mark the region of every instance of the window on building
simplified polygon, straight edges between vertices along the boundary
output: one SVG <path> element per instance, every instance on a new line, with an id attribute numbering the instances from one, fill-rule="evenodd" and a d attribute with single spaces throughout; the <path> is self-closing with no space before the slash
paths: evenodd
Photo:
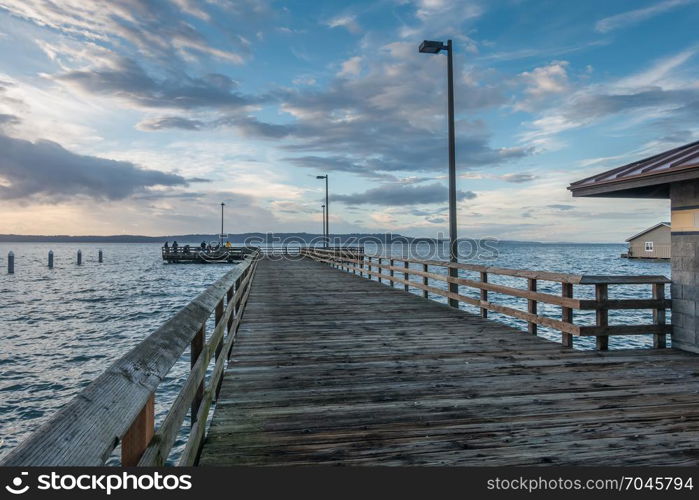
<path id="1" fill-rule="evenodd" d="M 652 252 L 654 248 L 654 244 L 652 241 L 649 241 L 645 242 L 645 251 L 648 252 Z"/>

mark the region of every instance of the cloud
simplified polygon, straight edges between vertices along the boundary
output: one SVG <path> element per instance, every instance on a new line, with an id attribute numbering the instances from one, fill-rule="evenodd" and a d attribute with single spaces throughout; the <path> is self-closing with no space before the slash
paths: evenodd
<path id="1" fill-rule="evenodd" d="M 602 120 L 625 115 L 626 123 L 660 122 L 665 119 L 667 127 L 672 129 L 695 123 L 696 112 L 699 105 L 699 89 L 696 85 L 696 76 L 683 71 L 682 66 L 697 54 L 697 49 L 694 47 L 658 60 L 647 69 L 632 75 L 605 83 L 587 85 L 565 95 L 563 99 L 556 102 L 548 109 L 544 110 L 530 122 L 526 126 L 530 129 L 521 135 L 523 143 L 541 147 L 548 147 L 555 142 L 554 137 L 563 132 L 597 123 Z"/>
<path id="2" fill-rule="evenodd" d="M 448 189 L 441 184 L 435 183 L 429 185 L 419 186 L 400 184 L 389 184 L 370 189 L 364 192 L 347 195 L 331 195 L 331 201 L 341 202 L 350 205 L 360 205 L 367 204 L 391 206 L 404 206 L 446 202 L 448 198 Z M 459 191 L 457 193 L 457 201 L 476 198 L 476 194 L 470 191 Z"/>
<path id="3" fill-rule="evenodd" d="M 136 127 L 145 131 L 154 131 L 166 129 L 199 130 L 205 125 L 203 121 L 189 119 L 184 117 L 174 116 L 167 116 L 163 117 L 159 117 L 146 119 L 140 122 Z"/>
<path id="4" fill-rule="evenodd" d="M 555 61 L 546 66 L 538 67 L 529 72 L 524 72 L 519 75 L 519 79 L 525 86 L 524 93 L 527 98 L 516 104 L 515 108 L 522 110 L 531 110 L 536 104 L 549 96 L 559 94 L 568 90 L 569 86 L 567 70 L 568 61 Z"/>
<path id="5" fill-rule="evenodd" d="M 514 173 L 510 174 L 505 174 L 497 177 L 507 182 L 514 183 L 523 183 L 532 181 L 538 179 L 539 177 L 535 175 L 527 173 Z"/>
<path id="6" fill-rule="evenodd" d="M 345 156 L 316 156 L 311 155 L 307 156 L 282 158 L 282 160 L 296 166 L 304 168 L 310 168 L 321 171 L 330 172 L 342 172 L 351 173 L 366 178 L 383 180 L 398 181 L 398 178 L 393 175 L 377 172 L 372 166 L 353 161 L 351 157 Z"/>
<path id="7" fill-rule="evenodd" d="M 0 198 L 25 201 L 30 197 L 36 197 L 45 201 L 61 201 L 77 196 L 85 196 L 96 199 L 107 200 L 120 200 L 157 186 L 173 187 L 188 185 L 187 179 L 179 175 L 140 168 L 129 162 L 112 160 L 93 156 L 78 155 L 67 150 L 55 142 L 40 140 L 33 142 L 0 134 L 0 149 L 4 153 L 0 157 L 0 176 L 5 181 L 0 187 Z"/>
<path id="8" fill-rule="evenodd" d="M 111 66 L 98 69 L 69 71 L 53 76 L 54 80 L 67 84 L 83 92 L 118 98 L 139 107 L 148 108 L 191 109 L 207 108 L 239 110 L 262 101 L 258 98 L 246 97 L 235 91 L 238 83 L 223 74 L 208 74 L 201 77 L 192 77 L 183 75 L 178 78 L 156 80 L 146 73 L 140 65 L 128 58 L 117 58 Z"/>
<path id="9" fill-rule="evenodd" d="M 501 180 L 510 183 L 523 183 L 532 181 L 538 179 L 540 176 L 528 173 L 511 173 L 499 175 L 483 173 L 481 172 L 475 171 L 473 172 L 468 172 L 460 175 L 461 178 L 468 179 L 474 179 L 478 180 L 487 179 Z"/>
<path id="10" fill-rule="evenodd" d="M 548 204 L 547 207 L 562 211 L 568 211 L 574 209 L 575 207 L 574 205 L 562 204 Z"/>
<path id="11" fill-rule="evenodd" d="M 430 172 L 443 170 L 447 162 L 444 69 L 444 58 L 419 56 L 414 43 L 399 43 L 369 49 L 347 60 L 339 74 L 324 87 L 278 88 L 259 98 L 238 95 L 228 109 L 205 108 L 201 99 L 182 111 L 196 112 L 197 116 L 149 117 L 138 125 L 143 130 L 160 130 L 174 128 L 193 131 L 229 127 L 248 137 L 267 139 L 285 139 L 277 146 L 288 153 L 284 160 L 300 167 L 354 173 L 363 177 L 396 181 L 395 172 Z M 457 125 L 457 162 L 460 170 L 486 165 L 498 165 L 531 155 L 533 148 L 522 146 L 493 148 L 489 145 L 490 135 L 483 121 L 458 120 Z M 492 108 L 506 103 L 503 83 L 479 81 L 477 72 L 470 69 L 456 78 L 457 113 Z M 164 106 L 173 94 L 188 95 L 179 84 L 177 93 L 163 81 L 157 84 L 168 89 L 153 96 L 152 85 L 145 80 L 136 93 L 125 91 L 125 97 L 141 105 Z M 251 115 L 253 106 L 265 99 L 270 103 L 278 103 L 287 120 L 282 124 L 267 122 Z M 116 82 L 144 80 L 138 71 L 133 70 L 134 78 L 121 79 Z M 208 99 L 205 103 L 229 100 L 230 96 L 217 94 L 217 99 Z M 218 115 L 201 118 L 203 110 Z"/>
<path id="12" fill-rule="evenodd" d="M 146 118 L 136 125 L 138 129 L 146 131 L 156 131 L 168 129 L 176 129 L 196 131 L 209 130 L 226 127 L 236 129 L 240 135 L 266 139 L 281 139 L 292 133 L 289 126 L 262 122 L 253 117 L 232 115 L 219 118 L 208 121 L 204 121 L 180 116 L 167 116 Z"/>
<path id="13" fill-rule="evenodd" d="M 354 56 L 347 60 L 342 63 L 341 70 L 337 75 L 337 76 L 341 77 L 356 76 L 360 74 L 361 70 L 361 66 L 362 58 L 359 56 Z"/>
<path id="14" fill-rule="evenodd" d="M 13 2 L 2 2 L 2 8 L 14 15 L 43 27 L 47 27 L 68 35 L 108 46 L 132 47 L 142 55 L 163 61 L 184 60 L 205 56 L 236 64 L 242 63 L 249 54 L 247 39 L 260 29 L 260 25 L 274 18 L 275 14 L 266 0 L 241 0 L 234 2 L 196 2 L 192 0 L 124 0 L 116 2 L 111 0 L 62 0 L 60 7 L 53 0 L 24 0 Z M 197 28 L 197 24 L 212 19 L 217 22 L 208 22 L 206 34 Z"/>
<path id="15" fill-rule="evenodd" d="M 281 103 L 281 109 L 293 117 L 294 121 L 288 124 L 288 141 L 281 148 L 299 155 L 297 160 L 285 158 L 298 166 L 312 167 L 323 162 L 322 158 L 330 157 L 331 168 L 366 176 L 374 176 L 401 171 L 408 172 L 442 171 L 447 163 L 444 70 L 443 58 L 419 56 L 414 44 L 391 43 L 376 51 L 373 57 L 362 55 L 362 73 L 354 78 L 335 77 L 325 88 L 283 89 L 273 94 Z M 493 148 L 489 147 L 490 135 L 483 121 L 458 120 L 457 125 L 457 163 L 460 170 L 482 165 L 495 165 L 525 157 L 533 152 L 527 147 L 513 147 Z M 499 87 L 475 83 L 473 78 L 456 78 L 457 113 L 497 106 L 506 102 Z"/>
<path id="16" fill-rule="evenodd" d="M 442 224 L 447 223 L 448 219 L 444 217 L 427 217 L 426 220 L 431 223 L 436 224 Z"/>
<path id="17" fill-rule="evenodd" d="M 0 113 L 0 127 L 4 125 L 14 125 L 20 123 L 21 120 L 17 116 L 12 114 Z"/>
<path id="18" fill-rule="evenodd" d="M 538 67 L 530 72 L 523 72 L 520 76 L 529 86 L 524 90 L 528 94 L 536 97 L 548 94 L 564 92 L 567 88 L 568 82 L 568 76 L 566 70 L 568 63 L 567 61 L 555 61 L 547 66 Z"/>
<path id="19" fill-rule="evenodd" d="M 362 30 L 354 15 L 341 15 L 326 21 L 325 25 L 331 28 L 343 27 L 353 34 L 359 34 Z"/>
<path id="20" fill-rule="evenodd" d="M 597 32 L 605 33 L 639 23 L 675 8 L 693 3 L 695 0 L 666 0 L 650 6 L 625 12 L 601 19 L 596 23 L 595 28 Z"/>
<path id="21" fill-rule="evenodd" d="M 426 25 L 432 25 L 436 21 L 443 20 L 441 21 L 450 20 L 461 22 L 467 19 L 475 18 L 481 16 L 485 10 L 479 2 L 471 1 L 454 2 L 451 0 L 413 0 L 416 9 L 415 16 Z"/>

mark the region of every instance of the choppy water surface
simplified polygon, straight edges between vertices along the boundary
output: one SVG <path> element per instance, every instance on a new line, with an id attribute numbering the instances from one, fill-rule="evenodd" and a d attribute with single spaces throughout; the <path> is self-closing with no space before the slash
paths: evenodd
<path id="1" fill-rule="evenodd" d="M 97 376 L 111 363 L 152 332 L 178 310 L 230 269 L 231 265 L 166 265 L 161 262 L 159 244 L 0 244 L 0 415 L 0 457 L 13 447 Z M 670 276 L 670 263 L 619 259 L 624 245 L 542 245 L 500 244 L 497 258 L 482 263 L 504 267 L 588 274 L 658 274 Z M 189 364 L 186 354 L 156 396 L 158 418 L 162 418 L 167 405 L 173 400 Z M 650 322 L 650 312 L 624 311 L 610 314 L 610 323 Z M 609 297 L 650 297 L 650 287 L 612 287 Z M 609 348 L 622 348 L 649 345 L 650 336 L 613 338 Z M 524 309 L 526 300 L 490 293 L 490 300 Z M 526 279 L 491 277 L 491 282 L 524 288 Z M 15 252 L 15 275 L 6 275 L 6 257 L 9 249 Z M 559 318 L 561 308 L 539 304 L 539 312 Z M 523 322 L 491 313 L 492 319 L 522 328 Z M 594 287 L 576 287 L 576 297 L 594 297 Z M 541 281 L 539 290 L 559 294 L 561 286 Z M 594 312 L 576 315 L 576 323 L 594 322 Z M 51 248 L 55 254 L 54 270 L 46 268 L 47 254 Z M 585 348 L 595 342 L 590 339 L 576 339 L 576 347 Z M 541 329 L 542 335 L 558 341 L 561 334 Z M 83 266 L 74 265 L 78 248 L 83 252 Z M 97 248 L 104 249 L 104 263 L 97 263 Z M 462 294 L 476 296 L 476 292 L 462 288 Z M 404 249 L 393 248 L 391 253 L 400 254 Z M 465 310 L 476 311 L 467 305 Z"/>

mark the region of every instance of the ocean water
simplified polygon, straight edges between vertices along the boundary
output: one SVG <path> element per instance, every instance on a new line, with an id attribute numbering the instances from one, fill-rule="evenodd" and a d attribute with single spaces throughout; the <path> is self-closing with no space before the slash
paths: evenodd
<path id="1" fill-rule="evenodd" d="M 162 263 L 159 244 L 71 244 L 3 243 L 0 247 L 0 412 L 0 458 L 15 446 L 120 357 L 231 268 L 228 264 L 190 265 L 167 265 Z M 469 262 L 505 267 L 585 274 L 649 274 L 670 276 L 670 263 L 621 259 L 624 245 L 547 245 L 502 243 L 496 246 L 497 252 L 482 249 L 467 257 Z M 189 358 L 186 352 L 156 394 L 156 420 L 163 418 L 189 368 Z M 641 286 L 610 286 L 610 298 L 650 298 L 650 286 Z M 652 322 L 650 311 L 610 312 L 610 323 Z M 650 346 L 651 336 L 612 337 L 610 349 Z M 412 256 L 438 259 L 445 256 L 445 249 L 427 245 L 410 248 Z M 526 310 L 526 300 L 490 293 L 489 300 Z M 383 249 L 367 245 L 367 254 L 403 255 L 409 250 L 401 245 Z M 491 282 L 520 287 L 526 286 L 526 279 L 491 277 Z M 526 323 L 492 312 L 490 318 L 520 328 L 526 328 Z M 539 304 L 540 313 L 560 318 L 560 307 Z M 560 285 L 540 281 L 539 291 L 560 294 Z M 581 324 L 594 323 L 594 312 L 576 314 L 575 321 Z M 15 254 L 15 275 L 8 275 L 6 256 L 11 249 Z M 594 287 L 576 287 L 575 297 L 594 297 Z M 540 335 L 560 341 L 560 333 L 541 328 Z M 594 339 L 576 339 L 576 348 L 591 348 Z M 54 270 L 47 269 L 47 254 L 50 249 L 55 253 Z M 82 250 L 83 266 L 76 266 L 76 251 Z M 182 447 L 184 439 L 181 435 L 175 447 L 174 459 Z M 104 250 L 104 263 L 97 263 L 97 251 Z M 474 296 L 478 293 L 462 287 L 461 294 Z M 463 277 L 476 277 L 468 272 L 461 272 Z M 464 306 L 465 310 L 477 312 L 475 308 Z"/>

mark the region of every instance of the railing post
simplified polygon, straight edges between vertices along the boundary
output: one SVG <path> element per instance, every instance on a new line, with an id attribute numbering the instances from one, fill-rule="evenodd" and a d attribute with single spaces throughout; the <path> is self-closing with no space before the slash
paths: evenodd
<path id="1" fill-rule="evenodd" d="M 404 273 L 404 278 L 407 282 L 409 279 L 409 272 L 407 271 L 409 268 L 409 263 L 406 259 L 406 261 L 404 261 L 404 269 L 406 270 Z M 409 292 L 409 285 L 406 283 L 404 286 L 404 290 L 407 292 Z"/>
<path id="2" fill-rule="evenodd" d="M 220 299 L 216 305 L 216 314 L 214 323 L 215 323 L 217 327 L 223 317 L 223 310 L 224 312 L 223 303 L 223 298 Z M 216 358 L 217 360 L 220 353 L 221 355 L 221 349 L 223 349 L 223 340 L 221 340 L 216 348 Z"/>
<path id="3" fill-rule="evenodd" d="M 562 307 L 562 321 L 572 324 L 573 322 L 573 309 L 566 307 Z M 573 285 L 570 283 L 562 283 L 562 297 L 567 298 L 573 298 Z M 573 335 L 569 333 L 562 332 L 562 346 L 572 348 L 573 346 Z"/>
<path id="4" fill-rule="evenodd" d="M 537 301 L 533 299 L 528 299 L 528 313 L 536 315 L 537 313 Z M 537 279 L 528 278 L 528 290 L 531 292 L 537 292 Z M 533 322 L 528 322 L 528 332 L 533 335 L 537 335 L 538 331 L 538 327 L 537 323 Z"/>
<path id="5" fill-rule="evenodd" d="M 380 256 L 378 259 L 378 282 L 381 283 L 382 281 L 382 259 Z"/>
<path id="6" fill-rule="evenodd" d="M 246 269 L 245 273 L 236 279 L 235 284 L 235 291 L 237 292 L 240 288 L 242 281 L 243 276 L 247 275 L 248 272 L 250 272 L 250 268 Z M 237 317 L 238 315 L 238 305 L 236 304 L 231 312 L 232 316 Z"/>
<path id="7" fill-rule="evenodd" d="M 395 263 L 394 259 L 391 258 L 389 262 L 389 264 L 391 268 L 389 274 L 392 279 L 394 276 L 394 270 L 393 268 Z M 393 279 L 390 280 L 390 285 L 391 287 L 395 287 L 395 283 Z"/>
<path id="8" fill-rule="evenodd" d="M 230 306 L 229 305 L 232 301 L 234 297 L 235 287 L 235 285 L 232 285 L 227 292 L 226 301 L 226 307 Z M 229 317 L 227 325 L 226 332 L 227 333 L 229 332 L 233 321 L 234 321 L 234 315 L 232 310 L 231 313 Z"/>
<path id="9" fill-rule="evenodd" d="M 154 433 L 154 394 L 151 394 L 146 403 L 131 425 L 122 439 L 121 446 L 121 465 L 127 467 L 136 466 L 152 438 Z"/>
<path id="10" fill-rule="evenodd" d="M 190 355 L 190 367 L 193 368 L 202 352 L 205 344 L 205 326 L 203 325 L 195 335 L 191 342 Z M 191 424 L 193 426 L 196 421 L 199 408 L 203 399 L 205 384 L 204 378 L 202 378 L 191 404 L 190 426 Z"/>
<path id="11" fill-rule="evenodd" d="M 608 298 L 608 284 L 595 284 L 596 302 L 607 302 Z M 604 308 L 596 310 L 596 322 L 597 326 L 604 327 L 608 326 L 608 310 L 605 306 Z M 596 350 L 607 350 L 609 338 L 608 335 L 596 336 Z"/>
<path id="12" fill-rule="evenodd" d="M 371 276 L 372 268 L 372 257 L 370 256 L 368 256 L 368 260 L 367 275 L 368 279 L 372 280 L 372 274 Z"/>
<path id="13" fill-rule="evenodd" d="M 657 325 L 666 325 L 666 311 L 664 305 L 662 305 L 653 311 L 653 322 Z M 653 298 L 660 301 L 664 301 L 665 297 L 665 283 L 657 283 L 653 285 Z M 658 333 L 653 336 L 653 344 L 654 348 L 666 348 L 666 333 Z"/>
<path id="14" fill-rule="evenodd" d="M 488 290 L 481 288 L 480 291 L 480 299 L 483 303 L 488 301 Z M 480 272 L 480 277 L 481 283 L 488 283 L 488 272 Z M 488 318 L 488 309 L 481 306 L 480 310 L 480 314 L 482 318 Z"/>
<path id="15" fill-rule="evenodd" d="M 423 283 L 424 287 L 429 285 L 429 281 L 427 276 L 423 276 Z M 429 296 L 428 290 L 423 290 L 423 297 L 427 299 Z M 427 273 L 428 271 L 428 264 L 423 264 L 423 272 Z"/>

